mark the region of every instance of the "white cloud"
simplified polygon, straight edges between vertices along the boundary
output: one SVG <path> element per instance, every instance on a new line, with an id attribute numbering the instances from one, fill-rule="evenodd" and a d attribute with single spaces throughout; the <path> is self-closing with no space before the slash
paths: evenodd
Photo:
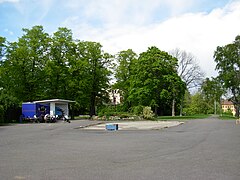
<path id="1" fill-rule="evenodd" d="M 6 32 L 10 35 L 14 35 L 14 33 L 8 29 L 4 29 L 4 32 Z"/>
<path id="2" fill-rule="evenodd" d="M 143 24 L 148 22 L 152 20 L 154 15 L 160 16 L 164 16 L 166 12 L 168 16 L 169 15 L 176 15 L 190 8 L 193 4 L 194 0 L 184 0 L 178 1 L 180 0 L 96 0 L 69 0 L 65 2 L 65 7 L 69 8 L 73 11 L 75 11 L 83 15 L 86 21 L 92 19 L 96 19 L 104 23 L 109 25 L 109 24 L 113 25 L 118 24 Z"/>
<path id="3" fill-rule="evenodd" d="M 140 23 L 124 24 L 114 23 L 114 19 L 117 22 L 124 22 L 124 19 L 128 16 L 123 15 L 121 10 L 116 10 L 116 17 L 113 12 L 104 13 L 109 8 L 98 6 L 100 10 L 98 10 L 93 8 L 89 13 L 89 17 L 93 15 L 96 10 L 98 14 L 107 15 L 112 17 L 103 17 L 107 23 L 101 27 L 97 28 L 88 24 L 87 22 L 83 21 L 77 16 L 66 20 L 63 24 L 64 25 L 72 29 L 75 36 L 76 37 L 82 40 L 86 40 L 97 41 L 101 43 L 106 51 L 114 54 L 120 51 L 130 48 L 139 53 L 147 50 L 148 47 L 152 46 L 156 46 L 162 50 L 169 51 L 176 48 L 188 51 L 195 55 L 200 65 L 205 72 L 207 76 L 214 76 L 218 73 L 214 72 L 215 66 L 213 58 L 213 54 L 217 46 L 222 46 L 232 42 L 237 35 L 240 34 L 240 25 L 239 21 L 240 17 L 240 1 L 235 1 L 222 8 L 215 9 L 208 13 L 204 12 L 196 13 L 188 13 L 180 15 L 176 12 L 179 16 L 172 17 L 162 22 L 149 24 L 145 23 Z M 143 16 L 154 9 L 154 7 L 150 5 L 148 10 L 142 13 Z M 125 8 L 124 2 L 123 4 L 115 4 L 120 9 Z M 173 13 L 178 5 L 175 4 L 176 6 L 172 5 Z M 136 14 L 136 19 L 141 17 L 141 15 Z M 174 4 L 177 0 L 169 1 Z M 136 0 L 132 0 L 131 2 L 137 2 Z M 194 1 L 186 1 L 184 1 L 190 3 Z M 139 10 L 136 6 L 134 10 Z M 114 3 L 121 2 L 119 1 L 114 1 Z M 143 6 L 147 6 L 147 4 L 143 4 Z M 147 20 L 143 20 L 143 22 L 147 22 Z M 94 5 L 89 4 L 90 7 Z"/>
<path id="4" fill-rule="evenodd" d="M 3 3 L 7 2 L 11 3 L 15 3 L 20 1 L 18 0 L 0 0 L 0 4 Z"/>
<path id="5" fill-rule="evenodd" d="M 34 24 L 37 23 L 41 23 L 42 19 L 47 16 L 47 15 L 51 9 L 54 3 L 54 0 L 40 0 L 42 1 L 35 0 L 5 0 L 7 1 L 15 2 L 14 5 L 18 12 L 26 19 L 23 20 L 32 21 L 33 18 L 35 20 Z M 34 17 L 35 15 L 36 17 Z M 36 15 L 37 13 L 37 16 Z"/>

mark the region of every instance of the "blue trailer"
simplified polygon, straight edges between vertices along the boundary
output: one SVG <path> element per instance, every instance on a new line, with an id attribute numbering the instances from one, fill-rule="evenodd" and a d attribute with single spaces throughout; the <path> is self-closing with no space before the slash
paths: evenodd
<path id="1" fill-rule="evenodd" d="M 64 116 L 67 120 L 69 116 L 69 103 L 74 103 L 75 101 L 60 99 L 51 99 L 49 100 L 43 100 L 30 102 L 26 102 L 22 103 L 22 116 L 19 118 L 22 119 L 32 120 L 43 121 L 44 115 L 50 115 L 45 117 L 50 117 L 50 119 L 60 119 Z"/>
<path id="2" fill-rule="evenodd" d="M 30 103 L 22 103 L 22 113 L 24 118 L 34 119 L 33 118 L 35 117 L 33 116 L 41 117 L 39 116 L 44 116 L 46 114 L 50 114 L 50 106 L 46 104 L 34 103 L 28 102 Z"/>

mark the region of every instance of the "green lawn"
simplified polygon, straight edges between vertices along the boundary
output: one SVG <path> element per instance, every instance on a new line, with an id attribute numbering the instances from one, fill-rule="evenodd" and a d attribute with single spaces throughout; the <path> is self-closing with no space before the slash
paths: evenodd
<path id="1" fill-rule="evenodd" d="M 202 119 L 210 117 L 212 115 L 199 114 L 201 115 L 182 116 L 173 116 L 175 117 L 171 116 L 161 116 L 157 117 L 157 120 L 165 121 L 166 120 L 170 121 L 171 120 L 187 120 L 198 119 Z"/>
<path id="2" fill-rule="evenodd" d="M 218 119 L 225 120 L 236 120 L 237 118 L 231 115 L 222 115 L 218 117 L 220 118 Z"/>

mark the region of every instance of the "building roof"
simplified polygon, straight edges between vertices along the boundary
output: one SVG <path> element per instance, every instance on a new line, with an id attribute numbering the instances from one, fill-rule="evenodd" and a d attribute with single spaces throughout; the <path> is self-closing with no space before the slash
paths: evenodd
<path id="1" fill-rule="evenodd" d="M 76 102 L 71 100 L 57 99 L 51 99 L 49 100 L 44 100 L 34 101 L 31 103 L 49 103 L 53 102 L 58 103 L 72 103 Z"/>
<path id="2" fill-rule="evenodd" d="M 227 100 L 223 100 L 222 102 L 221 100 L 221 105 L 233 105 L 233 103 L 232 102 Z"/>

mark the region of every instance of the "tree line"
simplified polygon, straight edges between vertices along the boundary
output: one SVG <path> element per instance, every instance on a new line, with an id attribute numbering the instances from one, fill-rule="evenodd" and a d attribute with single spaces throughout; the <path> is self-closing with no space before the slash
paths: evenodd
<path id="1" fill-rule="evenodd" d="M 182 114 L 185 98 L 189 88 L 198 86 L 202 84 L 204 75 L 191 54 L 186 53 L 185 51 L 175 50 L 169 53 L 161 50 L 156 47 L 149 47 L 147 51 L 143 52 L 138 55 L 130 49 L 122 51 L 115 55 L 104 52 L 101 44 L 97 42 L 84 41 L 73 39 L 73 35 L 71 30 L 66 28 L 60 28 L 51 35 L 45 32 L 43 26 L 35 26 L 30 29 L 23 29 L 23 35 L 15 42 L 8 42 L 4 37 L 0 37 L 0 119 L 6 119 L 6 114 L 11 114 L 11 110 L 19 108 L 22 102 L 56 98 L 61 99 L 76 100 L 73 110 L 76 114 L 88 114 L 92 116 L 97 114 L 99 109 L 109 103 L 109 89 L 119 89 L 122 96 L 122 100 L 121 111 L 129 111 L 140 106 L 150 106 L 156 115 L 175 115 L 175 111 Z M 215 54 L 216 62 L 218 59 L 218 49 Z M 210 92 L 205 89 L 205 93 Z M 221 67 L 220 63 L 217 67 Z"/>
<path id="2" fill-rule="evenodd" d="M 60 28 L 51 36 L 45 32 L 42 26 L 35 26 L 30 29 L 23 29 L 23 36 L 19 38 L 16 42 L 6 42 L 5 38 L 1 38 L 1 47 L 0 86 L 1 90 L 0 92 L 1 110 L 3 115 L 10 108 L 18 107 L 23 102 L 45 99 L 50 99 L 55 98 L 76 100 L 75 109 L 84 112 L 88 109 L 91 115 L 96 114 L 95 109 L 96 103 L 103 102 L 106 97 L 106 91 L 109 87 L 109 83 L 111 72 L 111 62 L 113 57 L 109 54 L 104 52 L 100 43 L 83 41 L 73 39 L 71 30 L 64 28 Z"/>

